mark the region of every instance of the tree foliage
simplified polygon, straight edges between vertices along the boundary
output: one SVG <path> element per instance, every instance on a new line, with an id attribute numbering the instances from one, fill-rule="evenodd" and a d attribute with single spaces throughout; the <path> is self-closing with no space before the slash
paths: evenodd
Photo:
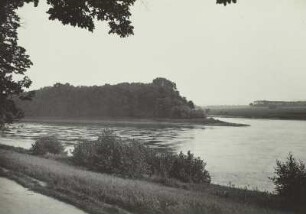
<path id="1" fill-rule="evenodd" d="M 306 210 L 306 170 L 305 165 L 302 161 L 298 161 L 292 156 L 291 152 L 287 158 L 286 162 L 277 161 L 275 171 L 275 176 L 271 178 L 275 185 L 277 194 L 283 199 L 284 204 L 299 211 L 303 211 L 304 214 Z"/>
<path id="2" fill-rule="evenodd" d="M 217 4 L 224 4 L 226 6 L 228 4 L 233 3 L 237 3 L 237 0 L 217 0 Z"/>
<path id="3" fill-rule="evenodd" d="M 8 123 L 12 122 L 15 118 L 20 118 L 22 115 L 21 111 L 15 106 L 13 99 L 13 95 L 20 95 L 23 93 L 24 89 L 29 87 L 31 83 L 28 77 L 23 75 L 26 71 L 32 64 L 24 48 L 18 46 L 17 40 L 17 30 L 20 25 L 19 22 L 20 20 L 15 11 L 19 7 L 23 5 L 15 1 L 7 1 L 3 0 L 5 1 L 0 1 L 0 129 L 4 123 Z M 25 96 L 19 96 L 22 98 L 26 98 Z"/>
<path id="4" fill-rule="evenodd" d="M 133 26 L 131 26 L 131 21 L 129 20 L 131 15 L 130 8 L 136 0 L 105 0 L 101 1 L 93 0 L 84 0 L 80 1 L 72 0 L 47 0 L 47 2 L 50 6 L 50 9 L 46 12 L 50 15 L 49 18 L 51 21 L 56 19 L 60 21 L 64 24 L 68 24 L 89 30 L 89 31 L 93 31 L 95 27 L 94 20 L 102 21 L 106 21 L 110 28 L 109 33 L 113 33 L 117 34 L 122 37 L 124 37 L 133 34 Z"/>
<path id="5" fill-rule="evenodd" d="M 122 83 L 115 85 L 111 85 L 84 87 L 85 86 L 75 87 L 69 84 L 62 84 L 58 83 L 51 87 L 46 87 L 39 90 L 35 91 L 36 95 L 31 102 L 17 102 L 27 117 L 55 117 L 78 118 L 118 118 L 198 118 L 205 117 L 204 111 L 196 110 L 192 101 L 187 101 L 187 99 L 181 96 L 174 83 L 164 78 L 157 78 L 151 83 L 146 84 L 142 83 Z"/>
<path id="6" fill-rule="evenodd" d="M 34 145 L 33 143 L 32 146 L 31 151 L 33 155 L 44 155 L 48 153 L 55 154 L 65 154 L 64 147 L 58 139 L 52 136 L 45 136 L 47 137 L 42 137 L 35 141 Z"/>

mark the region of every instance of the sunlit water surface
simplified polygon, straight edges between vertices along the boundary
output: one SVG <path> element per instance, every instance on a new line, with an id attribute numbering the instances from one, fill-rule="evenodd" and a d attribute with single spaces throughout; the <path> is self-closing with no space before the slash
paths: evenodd
<path id="1" fill-rule="evenodd" d="M 68 150 L 72 149 L 73 145 L 85 140 L 95 140 L 104 128 L 112 128 L 119 136 L 137 139 L 152 147 L 159 148 L 167 148 L 177 152 L 182 151 L 186 152 L 189 150 L 197 156 L 199 156 L 207 162 L 207 168 L 211 174 L 213 183 L 227 185 L 231 184 L 236 186 L 271 191 L 273 190 L 273 183 L 268 179 L 273 175 L 276 159 L 284 160 L 290 151 L 294 156 L 306 162 L 306 121 L 282 120 L 223 118 L 223 120 L 231 122 L 249 124 L 249 127 L 206 127 L 199 125 L 172 126 L 148 124 L 143 125 L 127 124 L 85 123 L 17 123 L 12 125 L 9 129 L 0 135 L 0 143 L 10 145 L 26 148 L 30 148 L 32 143 L 39 137 L 49 135 L 55 135 L 66 145 Z"/>

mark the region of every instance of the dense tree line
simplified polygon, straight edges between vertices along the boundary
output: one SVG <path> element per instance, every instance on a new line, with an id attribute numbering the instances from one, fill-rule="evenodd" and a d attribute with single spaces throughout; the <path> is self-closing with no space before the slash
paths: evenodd
<path id="1" fill-rule="evenodd" d="M 93 86 L 89 87 L 81 86 L 76 87 L 69 84 L 62 84 L 58 83 L 50 87 L 45 87 L 36 91 L 35 96 L 31 102 L 25 101 L 17 101 L 18 104 L 28 117 L 42 117 L 91 118 L 104 118 L 113 117 L 121 118 L 125 117 L 138 118 L 194 118 L 205 117 L 204 113 L 200 110 L 196 110 L 192 101 L 187 101 L 187 99 L 181 96 L 176 87 L 175 83 L 163 78 L 155 78 L 152 83 L 122 83 L 115 85 Z"/>

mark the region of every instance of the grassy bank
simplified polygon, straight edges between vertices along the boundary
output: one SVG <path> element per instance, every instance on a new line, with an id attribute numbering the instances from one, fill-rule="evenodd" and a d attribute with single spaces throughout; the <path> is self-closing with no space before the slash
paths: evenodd
<path id="1" fill-rule="evenodd" d="M 277 209 L 276 202 L 274 196 L 266 193 L 224 187 L 213 185 L 187 184 L 183 184 L 171 182 L 165 185 L 150 181 L 126 179 L 104 174 L 91 172 L 60 161 L 38 157 L 27 154 L 0 148 L 0 166 L 10 171 L 1 173 L 32 189 L 70 203 L 90 213 L 170 213 L 205 213 L 209 214 L 224 213 L 238 214 L 243 213 L 260 213 L 275 214 L 286 213 Z M 46 186 L 40 184 L 31 178 L 37 179 L 46 183 Z"/>

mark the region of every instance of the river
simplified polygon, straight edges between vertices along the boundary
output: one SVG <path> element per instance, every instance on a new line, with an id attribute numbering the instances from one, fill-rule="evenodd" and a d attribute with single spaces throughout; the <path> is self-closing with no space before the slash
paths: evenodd
<path id="1" fill-rule="evenodd" d="M 186 152 L 189 150 L 197 156 L 199 156 L 207 162 L 207 168 L 211 174 L 213 183 L 225 185 L 234 185 L 239 187 L 269 191 L 273 191 L 273 184 L 268 177 L 273 176 L 276 159 L 284 160 L 290 151 L 294 156 L 306 162 L 306 121 L 284 120 L 251 119 L 231 118 L 222 118 L 222 120 L 230 122 L 248 124 L 251 126 L 245 127 L 213 127 L 197 125 L 183 125 L 177 126 L 149 124 L 136 125 L 138 124 L 96 123 L 85 122 L 79 123 L 49 123 L 35 122 L 29 123 L 16 123 L 11 125 L 9 129 L 0 135 L 0 143 L 10 145 L 26 148 L 30 148 L 32 143 L 40 136 L 53 135 L 57 136 L 66 146 L 68 150 L 72 149 L 73 145 L 83 140 L 95 140 L 103 128 L 111 128 L 118 134 L 123 137 L 135 138 L 155 148 L 167 148 L 177 152 L 182 151 Z"/>

